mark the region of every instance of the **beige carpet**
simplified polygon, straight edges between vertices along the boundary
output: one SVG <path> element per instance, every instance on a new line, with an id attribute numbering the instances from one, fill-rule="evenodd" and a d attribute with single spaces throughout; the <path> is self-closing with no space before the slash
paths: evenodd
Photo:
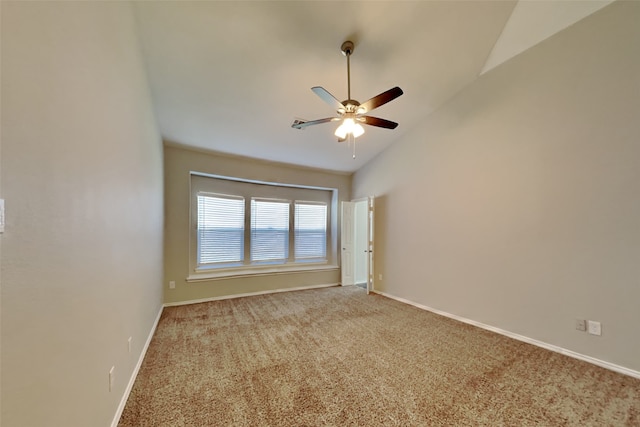
<path id="1" fill-rule="evenodd" d="M 607 370 L 412 307 L 381 296 L 370 295 L 356 286 L 301 291 L 233 299 L 165 309 L 123 414 L 119 426 L 546 426 L 640 426 L 640 381 Z"/>

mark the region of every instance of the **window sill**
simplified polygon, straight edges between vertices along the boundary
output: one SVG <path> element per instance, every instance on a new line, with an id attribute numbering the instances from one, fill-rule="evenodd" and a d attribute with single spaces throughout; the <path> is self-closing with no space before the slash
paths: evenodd
<path id="1" fill-rule="evenodd" d="M 323 271 L 337 270 L 340 268 L 336 265 L 319 264 L 295 265 L 290 264 L 288 265 L 249 267 L 241 267 L 218 269 L 203 269 L 186 277 L 186 282 L 196 282 L 216 280 L 241 277 L 246 277 L 265 276 Z"/>

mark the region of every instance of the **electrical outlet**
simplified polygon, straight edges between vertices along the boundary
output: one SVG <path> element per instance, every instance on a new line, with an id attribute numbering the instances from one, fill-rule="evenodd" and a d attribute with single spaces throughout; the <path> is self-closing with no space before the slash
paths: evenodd
<path id="1" fill-rule="evenodd" d="M 169 284 L 169 288 L 171 289 L 175 289 L 175 281 L 170 281 Z"/>
<path id="2" fill-rule="evenodd" d="M 596 321 L 592 321 L 590 320 L 586 323 L 588 323 L 588 333 L 592 335 L 595 335 L 600 336 L 601 334 L 601 323 Z"/>
<path id="3" fill-rule="evenodd" d="M 576 323 L 575 326 L 576 330 L 581 331 L 586 331 L 587 329 L 587 327 L 586 320 L 582 319 L 576 319 Z"/>
<path id="4" fill-rule="evenodd" d="M 383 280 L 383 275 L 381 274 L 379 274 L 379 280 Z"/>
<path id="5" fill-rule="evenodd" d="M 132 337 L 129 337 L 127 341 L 128 341 L 128 352 L 131 353 L 132 343 Z"/>
<path id="6" fill-rule="evenodd" d="M 109 392 L 110 392 L 114 389 L 115 377 L 115 366 L 112 366 L 112 367 L 109 372 Z"/>

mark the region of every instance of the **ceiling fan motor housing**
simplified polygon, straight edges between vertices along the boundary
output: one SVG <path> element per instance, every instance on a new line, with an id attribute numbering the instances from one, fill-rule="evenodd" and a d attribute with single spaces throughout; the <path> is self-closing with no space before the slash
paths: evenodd
<path id="1" fill-rule="evenodd" d="M 339 115 L 340 114 L 349 113 L 356 113 L 360 104 L 357 100 L 349 99 L 341 102 L 345 108 L 343 109 L 338 110 Z"/>

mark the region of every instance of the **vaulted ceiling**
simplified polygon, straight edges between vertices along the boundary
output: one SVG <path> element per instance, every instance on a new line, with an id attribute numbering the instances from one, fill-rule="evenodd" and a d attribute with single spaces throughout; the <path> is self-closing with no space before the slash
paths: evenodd
<path id="1" fill-rule="evenodd" d="M 480 1 L 353 1 L 282 2 L 268 1 L 246 2 L 135 2 L 136 15 L 159 128 L 165 141 L 217 152 L 352 173 L 408 132 L 427 116 L 483 73 L 609 3 L 609 1 Z M 336 112 L 309 89 L 321 85 L 341 101 L 347 98 L 347 68 L 340 47 L 344 40 L 354 41 L 355 49 L 351 59 L 351 96 L 361 103 L 393 86 L 401 86 L 404 95 L 376 110 L 371 115 L 399 122 L 398 128 L 390 130 L 366 126 L 364 135 L 356 140 L 356 159 L 347 143 L 338 143 L 334 134 L 337 123 L 321 124 L 301 130 L 290 128 L 294 118 L 316 119 L 334 116 Z"/>

